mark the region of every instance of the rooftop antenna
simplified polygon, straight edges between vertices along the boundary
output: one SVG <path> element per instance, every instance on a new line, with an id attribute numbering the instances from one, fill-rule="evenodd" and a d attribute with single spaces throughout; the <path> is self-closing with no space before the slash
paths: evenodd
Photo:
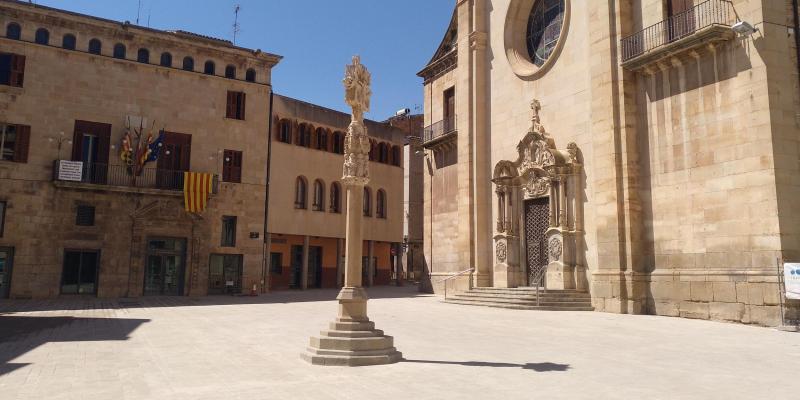
<path id="1" fill-rule="evenodd" d="M 238 3 L 234 7 L 235 21 L 234 19 L 233 30 L 233 44 L 236 44 L 237 33 L 238 34 L 240 30 L 240 25 L 238 22 L 238 15 L 240 11 L 241 7 Z"/>
<path id="2" fill-rule="evenodd" d="M 136 21 L 136 25 L 139 25 L 139 20 L 141 8 L 141 0 L 138 0 L 137 15 Z"/>
<path id="3" fill-rule="evenodd" d="M 147 25 L 148 29 L 150 26 L 150 20 L 152 8 L 150 7 L 148 10 Z"/>

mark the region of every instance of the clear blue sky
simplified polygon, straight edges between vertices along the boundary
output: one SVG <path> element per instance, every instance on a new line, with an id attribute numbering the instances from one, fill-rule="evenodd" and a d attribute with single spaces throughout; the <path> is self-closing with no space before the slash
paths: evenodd
<path id="1" fill-rule="evenodd" d="M 242 5 L 239 20 L 241 29 L 236 41 L 239 45 L 281 55 L 285 58 L 272 72 L 275 92 L 346 112 L 341 83 L 345 67 L 353 54 L 359 54 L 373 76 L 372 110 L 366 117 L 381 121 L 403 108 L 422 109 L 422 80 L 415 75 L 429 60 L 443 36 L 452 13 L 455 0 L 406 0 L 398 1 L 376 0 L 141 0 L 140 25 L 148 25 L 158 29 L 180 29 L 231 40 L 234 4 Z M 36 0 L 35 3 L 115 20 L 135 22 L 139 0 Z"/>

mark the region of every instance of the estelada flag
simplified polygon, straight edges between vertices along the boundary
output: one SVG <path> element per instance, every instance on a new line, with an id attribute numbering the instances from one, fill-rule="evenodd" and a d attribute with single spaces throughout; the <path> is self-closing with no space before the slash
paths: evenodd
<path id="1" fill-rule="evenodd" d="M 205 211 L 209 195 L 212 191 L 213 181 L 213 174 L 189 172 L 184 172 L 184 191 L 185 211 L 193 213 L 200 213 Z"/>

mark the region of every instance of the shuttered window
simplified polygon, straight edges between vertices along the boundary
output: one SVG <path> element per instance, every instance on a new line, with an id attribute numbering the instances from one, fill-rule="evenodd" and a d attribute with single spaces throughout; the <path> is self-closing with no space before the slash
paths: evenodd
<path id="1" fill-rule="evenodd" d="M 245 93 L 241 92 L 229 91 L 227 93 L 227 98 L 226 117 L 231 119 L 245 120 Z"/>
<path id="2" fill-rule="evenodd" d="M 242 159 L 242 152 L 233 150 L 224 150 L 223 169 L 223 181 L 228 182 L 241 183 Z"/>
<path id="3" fill-rule="evenodd" d="M 10 86 L 19 87 L 23 87 L 25 64 L 25 56 L 16 54 L 6 53 L 0 53 L 0 84 Z"/>
<path id="4" fill-rule="evenodd" d="M 25 125 L 4 124 L 0 122 L 0 160 L 24 163 L 28 162 L 28 156 L 30 137 L 30 127 Z"/>
<path id="5" fill-rule="evenodd" d="M 94 226 L 95 222 L 95 207 L 87 205 L 78 205 L 76 215 L 76 225 L 81 226 Z"/>

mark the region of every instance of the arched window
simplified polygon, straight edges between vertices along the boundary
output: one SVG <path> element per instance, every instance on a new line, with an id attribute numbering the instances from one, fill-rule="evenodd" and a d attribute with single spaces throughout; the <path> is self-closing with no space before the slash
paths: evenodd
<path id="1" fill-rule="evenodd" d="M 49 43 L 49 32 L 48 30 L 43 28 L 39 28 L 35 33 L 35 43 L 43 45 L 48 45 Z"/>
<path id="2" fill-rule="evenodd" d="M 214 62 L 209 60 L 205 62 L 204 69 L 204 73 L 210 75 L 214 75 L 215 73 L 215 66 Z"/>
<path id="3" fill-rule="evenodd" d="M 188 71 L 194 71 L 194 61 L 192 57 L 184 57 L 182 64 L 182 69 Z"/>
<path id="4" fill-rule="evenodd" d="M 246 75 L 245 80 L 249 82 L 255 82 L 256 80 L 256 71 L 252 68 L 250 68 L 246 70 Z"/>
<path id="5" fill-rule="evenodd" d="M 72 34 L 65 34 L 62 39 L 62 48 L 70 50 L 75 50 L 76 46 L 76 37 Z"/>
<path id="6" fill-rule="evenodd" d="M 6 38 L 16 40 L 20 40 L 21 36 L 21 28 L 19 24 L 12 22 L 7 25 L 6 32 Z"/>
<path id="7" fill-rule="evenodd" d="M 323 182 L 320 180 L 315 180 L 314 184 L 313 205 L 313 211 L 325 211 L 324 204 L 324 193 L 325 191 Z"/>
<path id="8" fill-rule="evenodd" d="M 391 151 L 392 159 L 392 164 L 395 166 L 401 166 L 402 164 L 402 160 L 400 148 L 400 147 L 396 145 L 392 147 L 392 153 Z"/>
<path id="9" fill-rule="evenodd" d="M 338 182 L 334 182 L 331 184 L 330 199 L 330 212 L 335 213 L 341 213 L 341 188 Z"/>
<path id="10" fill-rule="evenodd" d="M 564 0 L 557 0 L 553 1 L 536 1 L 529 17 L 526 35 L 526 40 L 529 57 L 534 64 L 541 67 L 550 56 L 555 48 L 558 42 L 564 18 L 565 4 Z"/>
<path id="11" fill-rule="evenodd" d="M 161 54 L 160 59 L 160 65 L 164 67 L 172 67 L 172 56 L 169 52 L 165 52 Z"/>
<path id="12" fill-rule="evenodd" d="M 278 140 L 284 143 L 291 143 L 291 123 L 287 120 L 282 120 L 279 122 L 278 135 Z"/>
<path id="13" fill-rule="evenodd" d="M 235 66 L 231 65 L 227 65 L 225 69 L 225 77 L 231 79 L 235 79 L 236 77 L 236 70 Z"/>
<path id="14" fill-rule="evenodd" d="M 381 189 L 377 191 L 376 204 L 376 216 L 379 218 L 386 219 L 386 195 L 385 190 Z"/>
<path id="15" fill-rule="evenodd" d="M 92 54 L 101 55 L 102 45 L 101 41 L 95 38 L 94 38 L 89 41 L 88 48 L 88 52 Z"/>
<path id="16" fill-rule="evenodd" d="M 316 148 L 319 150 L 323 150 L 327 151 L 328 149 L 328 136 L 327 131 L 323 128 L 318 128 L 316 132 L 317 146 Z"/>
<path id="17" fill-rule="evenodd" d="M 297 139 L 296 144 L 300 146 L 307 147 L 311 147 L 311 129 L 308 125 L 304 124 L 300 124 L 298 131 Z"/>
<path id="18" fill-rule="evenodd" d="M 149 50 L 148 50 L 144 48 L 140 48 L 137 53 L 137 61 L 141 63 L 149 63 Z"/>
<path id="19" fill-rule="evenodd" d="M 307 209 L 307 180 L 301 176 L 296 179 L 295 202 L 295 209 Z"/>
<path id="20" fill-rule="evenodd" d="M 377 149 L 377 145 L 375 141 L 371 140 L 370 139 L 370 144 L 369 161 L 375 161 L 377 154 L 376 155 Z"/>
<path id="21" fill-rule="evenodd" d="M 363 215 L 367 217 L 371 217 L 372 215 L 371 192 L 370 188 L 366 187 L 364 187 L 363 196 Z"/>
<path id="22" fill-rule="evenodd" d="M 378 161 L 381 163 L 388 163 L 388 145 L 384 143 L 380 143 L 378 146 Z"/>
<path id="23" fill-rule="evenodd" d="M 126 57 L 126 48 L 123 44 L 119 43 L 118 43 L 114 45 L 113 52 L 113 57 L 119 59 L 125 59 Z"/>
<path id="24" fill-rule="evenodd" d="M 334 132 L 333 137 L 333 152 L 337 154 L 343 154 L 344 150 L 343 151 L 344 136 L 342 133 L 337 131 L 338 132 Z"/>

